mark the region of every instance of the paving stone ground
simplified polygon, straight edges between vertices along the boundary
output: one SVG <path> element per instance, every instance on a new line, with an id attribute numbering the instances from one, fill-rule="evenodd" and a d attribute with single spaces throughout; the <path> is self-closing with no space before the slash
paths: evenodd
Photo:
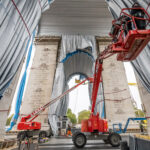
<path id="1" fill-rule="evenodd" d="M 73 145 L 72 140 L 73 139 L 65 137 L 61 137 L 57 138 L 53 137 L 51 138 L 45 143 L 39 144 L 37 149 L 37 144 L 32 144 L 30 147 L 31 150 L 78 150 L 78 148 L 77 148 Z M 116 148 L 112 147 L 110 144 L 106 144 L 101 140 L 89 140 L 84 148 L 80 149 L 81 150 L 99 150 L 97 149 L 102 150 L 120 150 L 120 147 Z M 129 141 L 128 140 L 128 136 L 125 136 L 121 139 Z M 16 148 L 12 150 L 16 150 L 19 148 Z"/>
<path id="2" fill-rule="evenodd" d="M 39 145 L 39 149 L 42 150 L 75 150 L 79 149 L 75 147 L 72 142 L 71 138 L 51 138 L 47 143 L 41 144 Z M 120 150 L 120 147 L 116 148 L 112 147 L 110 144 L 106 144 L 101 140 L 89 140 L 84 148 L 81 149 L 84 150 L 98 150 L 96 149 L 105 150 Z M 126 136 L 122 138 L 124 139 L 122 140 L 128 140 L 128 137 Z"/>
<path id="3" fill-rule="evenodd" d="M 43 144 L 42 143 L 39 147 L 40 150 L 75 150 L 79 149 L 75 147 L 74 146 L 71 139 L 53 139 L 55 138 L 51 139 L 48 143 Z M 100 140 L 98 141 L 99 140 L 92 141 L 94 140 L 89 140 L 84 148 L 81 149 L 84 150 L 95 150 L 99 149 L 104 150 L 119 150 L 119 148 L 112 148 L 112 146 L 108 144 L 104 144 L 104 142 Z"/>

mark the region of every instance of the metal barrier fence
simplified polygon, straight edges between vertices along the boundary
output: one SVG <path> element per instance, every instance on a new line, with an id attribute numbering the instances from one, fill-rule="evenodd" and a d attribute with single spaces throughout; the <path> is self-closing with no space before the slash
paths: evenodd
<path id="1" fill-rule="evenodd" d="M 150 140 L 149 140 L 138 138 L 135 136 L 130 136 L 129 139 L 129 146 L 130 150 L 150 150 Z"/>

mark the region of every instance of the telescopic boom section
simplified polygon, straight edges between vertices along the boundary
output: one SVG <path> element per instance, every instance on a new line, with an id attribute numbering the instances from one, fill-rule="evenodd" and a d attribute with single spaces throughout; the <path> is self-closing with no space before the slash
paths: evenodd
<path id="1" fill-rule="evenodd" d="M 92 108 L 91 112 L 93 115 L 95 106 L 96 103 L 97 95 L 99 87 L 99 84 L 101 81 L 102 68 L 103 60 L 101 59 L 97 59 L 96 61 L 95 68 L 94 79 L 92 93 Z"/>
<path id="2" fill-rule="evenodd" d="M 101 52 L 99 56 L 96 60 L 95 66 L 94 79 L 93 83 L 92 96 L 92 104 L 91 115 L 95 114 L 94 113 L 95 105 L 96 105 L 96 101 L 98 93 L 99 85 L 101 81 L 102 83 L 102 76 L 103 64 L 103 60 L 107 58 L 112 56 L 113 55 L 117 53 L 113 52 L 112 48 L 112 44 L 110 44 L 110 45 L 106 47 L 104 51 Z"/>

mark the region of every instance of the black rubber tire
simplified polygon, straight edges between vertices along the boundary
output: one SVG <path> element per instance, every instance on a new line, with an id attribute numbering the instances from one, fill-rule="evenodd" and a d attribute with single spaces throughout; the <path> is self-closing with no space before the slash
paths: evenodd
<path id="1" fill-rule="evenodd" d="M 74 138 L 76 135 L 82 133 L 79 131 L 75 131 L 77 132 L 73 133 L 72 137 L 72 141 L 74 141 Z"/>
<path id="2" fill-rule="evenodd" d="M 87 141 L 86 137 L 82 132 L 78 132 L 78 133 L 74 135 L 74 137 L 73 141 L 74 145 L 78 148 L 83 148 L 85 145 Z"/>
<path id="3" fill-rule="evenodd" d="M 106 139 L 102 141 L 106 144 L 109 144 L 109 140 L 107 139 Z"/>
<path id="4" fill-rule="evenodd" d="M 47 132 L 45 131 L 41 131 L 39 134 L 39 138 L 43 138 L 47 137 Z"/>
<path id="5" fill-rule="evenodd" d="M 121 138 L 121 136 L 119 134 L 115 133 L 110 133 L 108 137 L 109 143 L 113 146 L 111 147 L 116 147 L 120 146 Z"/>
<path id="6" fill-rule="evenodd" d="M 23 130 L 22 132 L 19 132 L 17 136 L 17 140 L 21 141 L 25 139 L 26 138 L 26 134 Z"/>

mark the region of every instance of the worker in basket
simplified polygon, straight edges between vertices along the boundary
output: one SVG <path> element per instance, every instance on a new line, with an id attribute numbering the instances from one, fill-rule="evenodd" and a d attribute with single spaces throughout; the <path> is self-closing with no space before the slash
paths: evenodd
<path id="1" fill-rule="evenodd" d="M 145 12 L 141 9 L 139 8 L 143 8 L 137 3 L 134 3 L 132 7 L 133 9 L 131 11 L 131 15 L 135 17 L 139 17 L 140 19 L 135 18 L 135 22 L 137 27 L 137 29 L 142 30 L 144 30 L 146 27 L 146 20 L 141 20 L 145 18 Z"/>
<path id="2" fill-rule="evenodd" d="M 114 42 L 117 42 L 118 40 L 118 36 L 120 32 L 121 26 L 123 26 L 125 34 L 125 37 L 129 31 L 130 30 L 134 30 L 135 28 L 132 18 L 131 18 L 128 16 L 123 15 L 119 17 L 113 24 L 111 29 L 110 36 L 112 36 Z M 140 8 L 142 8 L 138 3 L 134 3 L 130 12 L 131 16 L 136 17 L 140 18 L 139 19 L 135 18 L 135 22 L 138 30 L 142 30 L 146 29 L 146 20 L 144 20 L 145 16 L 145 14 L 143 10 Z"/>

